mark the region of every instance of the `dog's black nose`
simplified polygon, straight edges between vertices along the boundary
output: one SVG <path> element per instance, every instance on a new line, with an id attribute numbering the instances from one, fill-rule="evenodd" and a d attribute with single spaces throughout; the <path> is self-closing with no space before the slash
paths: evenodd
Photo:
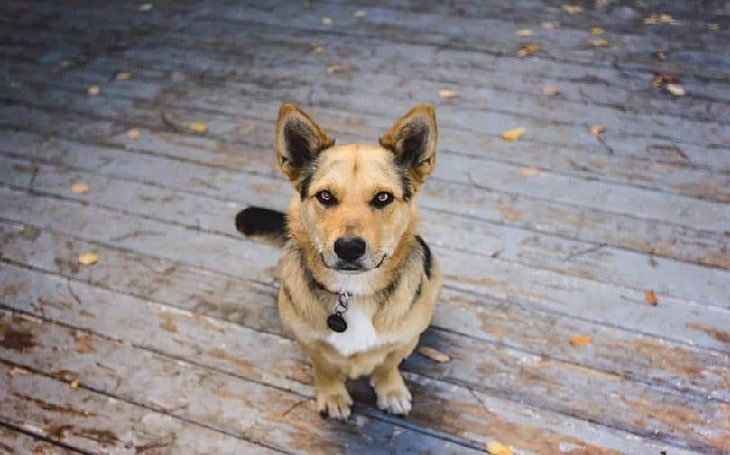
<path id="1" fill-rule="evenodd" d="M 336 240 L 334 246 L 334 250 L 337 256 L 341 259 L 350 262 L 354 261 L 363 256 L 366 250 L 366 243 L 362 238 L 356 237 L 344 237 Z"/>

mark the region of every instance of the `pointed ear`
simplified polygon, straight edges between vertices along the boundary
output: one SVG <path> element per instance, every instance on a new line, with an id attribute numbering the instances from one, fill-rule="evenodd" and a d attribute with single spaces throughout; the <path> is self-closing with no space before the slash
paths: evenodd
<path id="1" fill-rule="evenodd" d="M 416 190 L 422 183 L 426 176 L 432 172 L 435 166 L 435 156 L 438 133 L 434 108 L 429 104 L 421 104 L 412 109 L 393 125 L 380 140 L 380 145 L 389 150 L 396 156 L 397 162 L 408 170 L 412 181 Z"/>
<path id="2" fill-rule="evenodd" d="M 301 176 L 303 171 L 317 156 L 321 151 L 334 145 L 334 140 L 302 110 L 296 105 L 283 103 L 280 108 L 276 126 L 276 145 L 278 168 L 296 185 Z"/>

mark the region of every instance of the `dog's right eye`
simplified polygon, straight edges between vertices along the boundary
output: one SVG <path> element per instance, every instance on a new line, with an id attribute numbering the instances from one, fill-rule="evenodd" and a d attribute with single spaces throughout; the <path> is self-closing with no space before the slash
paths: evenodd
<path id="1" fill-rule="evenodd" d="M 335 198 L 332 194 L 332 193 L 326 190 L 322 190 L 324 191 L 317 192 L 315 196 L 320 203 L 325 206 L 331 206 L 333 205 L 337 202 Z"/>

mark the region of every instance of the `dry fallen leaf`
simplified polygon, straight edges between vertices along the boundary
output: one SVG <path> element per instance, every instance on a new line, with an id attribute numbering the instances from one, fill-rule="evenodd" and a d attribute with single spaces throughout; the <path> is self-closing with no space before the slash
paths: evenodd
<path id="1" fill-rule="evenodd" d="M 715 31 L 719 30 L 720 27 L 718 23 L 708 23 L 707 26 L 708 30 Z"/>
<path id="2" fill-rule="evenodd" d="M 654 87 L 660 87 L 666 84 L 672 83 L 676 84 L 680 82 L 680 79 L 673 75 L 668 73 L 659 73 L 652 79 L 651 84 Z"/>
<path id="3" fill-rule="evenodd" d="M 574 15 L 583 12 L 583 8 L 582 7 L 578 5 L 564 4 L 561 8 L 563 11 L 569 14 Z"/>
<path id="4" fill-rule="evenodd" d="M 517 36 L 531 36 L 533 33 L 534 32 L 530 29 L 519 29 L 514 32 L 514 34 Z"/>
<path id="5" fill-rule="evenodd" d="M 189 129 L 194 132 L 200 134 L 206 133 L 208 130 L 208 126 L 204 123 L 198 122 L 194 122 L 189 125 Z"/>
<path id="6" fill-rule="evenodd" d="M 671 83 L 669 83 L 665 85 L 665 89 L 671 94 L 675 96 L 684 96 L 686 93 L 685 89 L 681 86 L 682 85 Z"/>
<path id="7" fill-rule="evenodd" d="M 600 35 L 604 33 L 605 31 L 603 28 L 599 27 L 594 27 L 589 30 L 592 35 Z"/>
<path id="8" fill-rule="evenodd" d="M 526 129 L 523 127 L 516 128 L 504 131 L 499 136 L 504 140 L 510 142 L 515 141 L 521 138 L 526 133 Z"/>
<path id="9" fill-rule="evenodd" d="M 541 50 L 541 46 L 536 43 L 527 43 L 522 45 L 521 45 L 516 54 L 517 57 L 522 58 L 532 54 Z"/>
<path id="10" fill-rule="evenodd" d="M 600 9 L 605 8 L 609 4 L 611 0 L 595 0 L 594 5 L 594 6 L 596 9 Z"/>
<path id="11" fill-rule="evenodd" d="M 591 344 L 592 340 L 592 338 L 588 335 L 574 335 L 576 336 L 572 336 L 569 340 L 569 343 L 574 346 L 583 346 Z"/>
<path id="12" fill-rule="evenodd" d="M 656 59 L 660 61 L 665 61 L 666 59 L 666 54 L 662 51 L 658 51 L 651 54 Z"/>
<path id="13" fill-rule="evenodd" d="M 603 134 L 606 130 L 605 126 L 599 125 L 590 125 L 589 130 L 590 134 L 597 137 Z"/>
<path id="14" fill-rule="evenodd" d="M 491 441 L 486 444 L 486 450 L 489 455 L 513 455 L 511 448 L 502 443 L 498 441 Z"/>
<path id="15" fill-rule="evenodd" d="M 71 186 L 71 191 L 76 194 L 84 194 L 88 193 L 89 189 L 88 185 L 82 182 L 73 182 Z"/>
<path id="16" fill-rule="evenodd" d="M 310 42 L 309 45 L 312 52 L 316 54 L 318 53 L 322 53 L 325 51 L 325 47 L 321 44 L 317 42 Z"/>
<path id="17" fill-rule="evenodd" d="M 91 252 L 87 252 L 87 253 L 80 254 L 77 259 L 78 263 L 82 265 L 90 265 L 94 264 L 99 261 L 99 256 L 95 253 Z"/>
<path id="18" fill-rule="evenodd" d="M 501 207 L 500 209 L 500 213 L 503 220 L 509 222 L 514 221 L 519 218 L 520 214 L 521 213 L 517 210 L 509 207 Z"/>
<path id="19" fill-rule="evenodd" d="M 152 9 L 153 8 L 153 4 L 151 3 L 142 3 L 144 4 L 140 4 L 138 8 L 139 11 L 148 11 Z"/>
<path id="20" fill-rule="evenodd" d="M 672 16 L 664 13 L 655 13 L 643 18 L 643 23 L 649 25 L 663 24 L 667 24 L 667 23 L 671 24 L 675 22 Z"/>
<path id="21" fill-rule="evenodd" d="M 435 362 L 439 363 L 443 363 L 447 362 L 451 360 L 450 356 L 444 353 L 433 348 L 423 346 L 419 348 L 417 352 L 425 357 L 426 357 Z"/>
<path id="22" fill-rule="evenodd" d="M 342 66 L 338 65 L 331 65 L 326 68 L 326 72 L 329 74 L 334 74 L 342 72 L 343 69 Z"/>
<path id="23" fill-rule="evenodd" d="M 329 17 L 324 17 L 321 19 L 321 23 L 324 25 L 332 25 L 333 23 L 333 19 Z"/>
<path id="24" fill-rule="evenodd" d="M 556 21 L 551 21 L 553 22 L 544 22 L 541 24 L 541 28 L 547 30 L 552 30 L 557 28 L 560 27 L 560 23 Z"/>
<path id="25" fill-rule="evenodd" d="M 531 167 L 524 167 L 520 169 L 520 175 L 527 177 L 537 176 L 538 175 L 542 173 L 541 169 L 534 166 L 529 166 Z"/>
<path id="26" fill-rule="evenodd" d="M 77 380 L 74 380 L 70 382 L 69 385 L 70 388 L 74 389 L 78 388 L 79 383 L 78 382 Z"/>
<path id="27" fill-rule="evenodd" d="M 451 99 L 457 97 L 458 95 L 456 91 L 445 89 L 443 89 L 438 91 L 438 96 L 443 99 Z"/>
<path id="28" fill-rule="evenodd" d="M 555 87 L 550 86 L 546 86 L 542 88 L 542 94 L 546 96 L 554 96 L 560 94 L 560 90 Z"/>
<path id="29" fill-rule="evenodd" d="M 644 297 L 646 302 L 653 306 L 657 306 L 658 304 L 658 300 L 653 290 L 651 290 L 645 292 L 645 296 Z"/>
<path id="30" fill-rule="evenodd" d="M 138 139 L 141 135 L 141 133 L 139 129 L 135 128 L 130 128 L 126 133 L 127 137 L 134 140 Z"/>
<path id="31" fill-rule="evenodd" d="M 9 376 L 14 377 L 12 376 L 23 375 L 31 375 L 30 371 L 27 370 L 20 367 L 15 366 L 11 368 L 11 370 L 6 374 Z"/>
<path id="32" fill-rule="evenodd" d="M 100 90 L 98 86 L 94 85 L 87 88 L 87 94 L 90 96 L 97 96 L 100 92 Z"/>
<path id="33" fill-rule="evenodd" d="M 367 14 L 366 11 L 362 10 L 358 10 L 352 15 L 356 18 L 360 19 L 366 17 Z"/>
<path id="34" fill-rule="evenodd" d="M 118 80 L 128 80 L 132 78 L 132 73 L 128 72 L 118 72 L 115 74 L 115 78 Z"/>
<path id="35" fill-rule="evenodd" d="M 593 47 L 609 47 L 610 45 L 609 39 L 601 38 L 599 39 L 590 40 L 589 39 L 588 44 Z"/>

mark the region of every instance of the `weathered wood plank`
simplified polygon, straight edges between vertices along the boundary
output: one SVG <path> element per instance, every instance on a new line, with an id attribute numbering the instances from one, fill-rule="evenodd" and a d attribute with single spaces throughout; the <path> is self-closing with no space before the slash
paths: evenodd
<path id="1" fill-rule="evenodd" d="M 21 454 L 41 454 L 45 455 L 78 453 L 83 453 L 66 447 L 62 447 L 38 437 L 27 434 L 16 429 L 5 426 L 0 421 L 0 451 L 8 455 Z"/>
<path id="2" fill-rule="evenodd" d="M 478 198 L 463 201 L 474 206 L 471 216 L 498 223 L 510 223 L 532 229 L 603 244 L 607 244 L 686 260 L 685 255 L 690 255 L 691 261 L 724 267 L 728 267 L 727 242 L 723 233 L 714 234 L 698 231 L 661 222 L 648 222 L 636 217 L 619 214 L 604 214 L 597 210 L 580 209 L 576 214 L 576 207 L 567 207 L 548 201 L 540 201 L 511 194 L 477 190 Z M 44 131 L 67 136 L 119 136 L 125 126 L 108 123 L 91 122 L 79 119 L 79 123 L 60 125 L 57 117 L 47 117 L 38 111 L 25 108 L 14 107 L 6 109 L 10 122 L 27 127 L 27 122 L 41 126 Z M 424 198 L 423 206 L 445 211 L 452 216 L 462 216 L 453 210 L 452 194 L 458 194 L 460 198 L 464 193 L 464 186 L 446 183 L 439 187 L 440 192 L 432 193 L 428 186 L 424 192 L 435 199 Z M 270 153 L 260 154 L 260 158 L 251 160 L 254 169 L 271 173 Z M 229 148 L 218 148 L 218 152 L 227 151 L 235 156 L 229 160 L 232 166 L 247 161 Z M 189 153 L 190 146 L 175 153 Z M 64 110 L 64 118 L 70 115 Z M 32 120 L 25 116 L 32 115 Z M 439 198 L 447 198 L 439 202 Z"/>
<path id="3" fill-rule="evenodd" d="M 633 380 L 730 402 L 730 385 L 726 379 L 730 374 L 730 358 L 725 354 L 630 333 L 588 322 L 560 317 L 532 308 L 446 289 L 437 308 L 433 327 L 524 350 L 531 353 L 593 368 L 609 373 L 617 373 Z M 282 334 L 275 305 L 277 291 L 275 287 L 229 277 L 222 274 L 84 241 L 68 236 L 17 224 L 0 225 L 0 245 L 5 260 L 85 282 L 117 292 L 154 300 L 174 307 L 270 333 Z M 588 352 L 570 346 L 566 341 L 571 335 L 588 333 L 593 335 L 592 351 Z M 81 268 L 72 259 L 82 252 L 94 250 L 103 260 L 92 268 Z"/>
<path id="4" fill-rule="evenodd" d="M 160 95 L 196 97 L 196 102 L 209 109 L 225 109 L 237 115 L 244 111 L 239 101 L 215 98 L 222 90 L 234 90 L 240 99 L 245 95 L 261 97 L 263 92 L 270 92 L 272 98 L 307 100 L 307 104 L 347 110 L 349 114 L 360 111 L 375 117 L 384 115 L 375 107 L 388 105 L 391 112 L 393 100 L 398 100 L 400 109 L 406 109 L 415 98 L 440 104 L 441 123 L 456 133 L 471 133 L 496 137 L 500 131 L 518 124 L 528 126 L 529 133 L 525 140 L 553 146 L 557 143 L 569 148 L 595 150 L 601 155 L 607 154 L 606 147 L 589 134 L 588 125 L 599 122 L 609 130 L 602 138 L 616 156 L 627 155 L 633 158 L 646 159 L 646 151 L 659 146 L 687 149 L 681 153 L 667 153 L 675 163 L 717 165 L 720 159 L 728 170 L 727 158 L 696 146 L 708 143 L 722 146 L 725 128 L 710 121 L 693 122 L 688 119 L 677 125 L 677 115 L 667 116 L 662 108 L 632 113 L 619 102 L 620 108 L 606 107 L 596 102 L 587 103 L 584 95 L 573 102 L 562 97 L 541 96 L 535 82 L 516 94 L 495 86 L 476 86 L 465 81 L 418 79 L 386 74 L 378 67 L 363 67 L 367 61 L 397 60 L 399 54 L 383 56 L 379 59 L 357 55 L 359 43 L 353 43 L 338 52 L 359 63 L 344 75 L 326 75 L 327 57 L 306 52 L 288 67 L 282 68 L 279 62 L 303 44 L 280 45 L 266 50 L 269 56 L 255 58 L 257 65 L 241 65 L 240 61 L 232 62 L 228 52 L 208 53 L 201 59 L 197 50 L 172 50 L 164 46 L 169 59 L 176 58 L 180 62 L 170 67 L 160 63 L 159 48 L 153 47 L 124 56 L 97 59 L 82 70 L 53 70 L 53 80 L 69 79 L 78 85 L 82 73 L 88 84 L 101 83 L 104 90 L 117 91 L 136 86 L 139 96 L 145 93 L 138 80 L 115 84 L 107 80 L 121 66 L 135 69 L 136 79 L 162 81 L 174 77 L 158 90 Z M 440 88 L 456 84 L 466 95 L 455 101 L 438 100 L 437 93 Z M 486 115 L 481 122 L 465 122 L 446 113 L 455 107 L 457 115 Z M 47 80 L 48 74 L 25 70 L 16 80 Z M 469 144 L 445 143 L 447 150 L 471 149 Z M 253 61 L 256 53 L 238 58 Z M 408 56 L 414 58 L 424 53 L 411 52 Z M 427 51 L 421 59 L 433 59 Z M 411 75 L 413 68 L 403 69 Z M 215 93 L 205 95 L 212 87 Z M 718 118 L 726 117 L 720 110 Z M 280 82 L 273 85 L 272 78 Z"/>
<path id="5" fill-rule="evenodd" d="M 289 185 L 281 179 L 276 180 L 263 176 L 250 176 L 242 182 L 238 173 L 219 168 L 205 168 L 190 163 L 143 157 L 146 163 L 143 171 L 118 150 L 110 149 L 68 148 L 64 146 L 53 152 L 46 148 L 22 153 L 29 158 L 42 157 L 50 166 L 7 157 L 0 166 L 0 181 L 18 188 L 26 188 L 32 177 L 35 190 L 134 212 L 150 217 L 228 235 L 233 234 L 231 221 L 237 207 L 248 205 L 284 207 L 290 195 Z M 481 254 L 491 258 L 496 252 L 502 260 L 633 288 L 633 292 L 650 288 L 660 294 L 723 307 L 730 305 L 725 298 L 730 292 L 730 272 L 658 258 L 649 266 L 645 256 L 609 247 L 554 238 L 497 225 L 484 232 L 483 224 L 467 219 L 447 219 L 428 215 L 422 230 L 433 243 L 455 250 L 471 252 L 471 245 L 482 245 Z M 88 195 L 76 196 L 68 191 L 73 180 L 82 180 L 93 189 Z M 99 173 L 150 182 L 163 187 L 106 177 Z M 205 196 L 190 192 L 201 185 Z M 29 166 L 35 166 L 36 175 L 28 174 Z M 78 171 L 77 164 L 92 172 Z M 692 285 L 699 281 L 705 282 L 701 288 Z M 635 272 L 638 268 L 644 272 L 639 276 Z M 468 198 L 468 194 L 462 194 L 462 200 Z"/>
<path id="6" fill-rule="evenodd" d="M 691 343 L 697 342 L 709 347 L 723 349 L 727 346 L 721 339 L 708 334 L 700 337 L 694 326 L 715 327 L 730 316 L 718 311 L 697 311 L 676 298 L 662 297 L 662 311 L 643 302 L 643 292 L 635 292 L 633 300 L 628 290 L 576 277 L 566 276 L 543 270 L 538 270 L 481 256 L 458 253 L 436 246 L 444 266 L 444 275 L 450 285 L 488 296 L 517 301 L 527 301 L 567 316 L 589 312 L 591 320 Z M 196 224 L 161 222 L 144 215 L 109 209 L 102 206 L 87 206 L 88 202 L 75 202 L 59 199 L 35 196 L 17 190 L 1 188 L 0 196 L 8 201 L 4 212 L 7 218 L 82 236 L 89 239 L 121 246 L 139 251 L 154 251 L 161 257 L 229 273 L 240 269 L 241 265 L 253 260 L 261 267 L 251 270 L 250 277 L 263 282 L 271 282 L 278 251 L 271 246 L 212 233 L 201 229 Z M 164 211 L 165 202 L 156 200 L 160 211 Z M 136 202 L 125 204 L 132 207 Z M 180 249 L 182 243 L 187 247 Z"/>
<path id="7" fill-rule="evenodd" d="M 4 311 L 0 316 L 6 325 L 19 332 L 33 334 L 33 344 L 22 352 L 1 348 L 0 352 L 3 357 L 26 368 L 39 369 L 64 381 L 62 387 L 68 389 L 68 381 L 78 381 L 78 389 L 100 391 L 118 400 L 161 411 L 163 421 L 191 421 L 220 433 L 196 435 L 201 440 L 194 446 L 184 446 L 182 441 L 176 442 L 175 447 L 197 453 L 219 453 L 214 444 L 216 437 L 223 441 L 243 438 L 291 453 L 340 453 L 351 450 L 357 453 L 387 453 L 409 444 L 416 450 L 432 450 L 442 453 L 479 453 L 467 447 L 401 428 L 362 415 L 358 425 L 342 425 L 320 419 L 308 396 L 289 393 L 230 375 L 223 374 L 180 360 L 171 359 L 149 351 L 142 351 L 131 346 L 132 340 L 124 338 L 125 344 L 90 334 L 60 327 L 39 321 L 26 321 Z M 239 441 L 237 446 L 221 447 L 227 453 L 265 453 L 273 451 L 252 444 Z M 161 338 L 143 326 L 132 331 L 147 330 L 147 345 L 159 346 L 149 338 Z M 225 346 L 218 344 L 210 351 L 224 357 L 228 355 Z M 238 374 L 244 374 L 246 358 L 237 362 Z M 56 346 L 69 346 L 60 356 Z M 262 356 L 259 364 L 268 365 Z M 163 337 L 171 334 L 160 329 Z M 183 427 L 174 434 L 186 432 Z M 84 305 L 79 310 L 90 309 Z M 194 434 L 184 436 L 189 440 Z"/>
<path id="8" fill-rule="evenodd" d="M 27 311 L 80 328 L 93 331 L 140 346 L 145 346 L 178 358 L 194 359 L 196 363 L 244 376 L 291 388 L 298 382 L 309 382 L 306 364 L 300 356 L 292 357 L 288 352 L 296 351 L 292 342 L 273 335 L 253 331 L 234 325 L 98 289 L 76 282 L 69 285 L 67 280 L 8 265 L 5 276 L 13 290 L 9 292 L 5 285 L 6 306 Z M 567 376 L 559 373 L 561 367 L 548 361 L 503 348 L 492 349 L 487 344 L 476 350 L 466 344 L 463 353 L 454 346 L 452 363 L 439 366 L 418 356 L 411 359 L 422 370 L 430 369 L 447 375 L 461 371 L 455 364 L 470 363 L 469 376 L 460 376 L 459 382 L 476 389 L 516 398 L 523 402 L 547 402 L 581 416 L 646 437 L 658 438 L 663 441 L 698 450 L 716 450 L 723 447 L 723 438 L 728 430 L 723 423 L 707 420 L 714 415 L 721 415 L 727 405 L 712 402 L 696 403 L 687 397 L 634 386 L 622 380 L 594 372 L 578 381 L 592 384 L 591 396 L 604 394 L 615 398 L 593 403 L 586 409 L 578 387 L 569 383 L 584 374 L 580 368 L 572 368 Z M 423 425 L 434 426 L 433 413 L 440 405 L 429 404 L 427 396 L 421 398 L 430 411 L 424 413 L 422 422 L 416 411 L 411 418 Z M 515 374 L 524 380 L 529 378 L 552 392 L 548 394 L 535 384 L 525 390 L 517 384 Z M 711 436 L 692 436 L 694 425 L 712 429 Z M 690 417 L 691 421 L 664 418 L 669 410 Z M 279 413 L 267 414 L 267 421 L 274 420 L 289 407 L 282 407 Z M 475 375 L 473 369 L 481 369 L 483 377 Z M 643 417 L 640 425 L 635 421 L 637 413 Z M 163 330 L 150 332 L 150 327 L 159 327 Z M 270 365 L 271 359 L 286 359 Z M 538 394 L 534 395 L 528 390 L 534 388 Z"/>
<path id="9" fill-rule="evenodd" d="M 0 410 L 0 419 L 29 433 L 60 442 L 74 449 L 87 453 L 138 453 L 156 448 L 172 451 L 190 451 L 197 453 L 239 454 L 244 453 L 274 453 L 274 451 L 164 415 L 149 408 L 142 408 L 81 387 L 71 388 L 68 380 L 59 381 L 26 369 L 33 360 L 19 351 L 9 351 L 17 357 L 26 368 L 0 361 L 0 374 L 3 378 L 4 387 L 0 387 L 0 399 L 4 403 Z M 58 357 L 57 345 L 53 354 Z M 4 355 L 7 348 L 3 345 L 2 350 Z M 4 312 L 3 319 L 8 318 Z M 39 336 L 44 335 L 41 329 Z"/>

